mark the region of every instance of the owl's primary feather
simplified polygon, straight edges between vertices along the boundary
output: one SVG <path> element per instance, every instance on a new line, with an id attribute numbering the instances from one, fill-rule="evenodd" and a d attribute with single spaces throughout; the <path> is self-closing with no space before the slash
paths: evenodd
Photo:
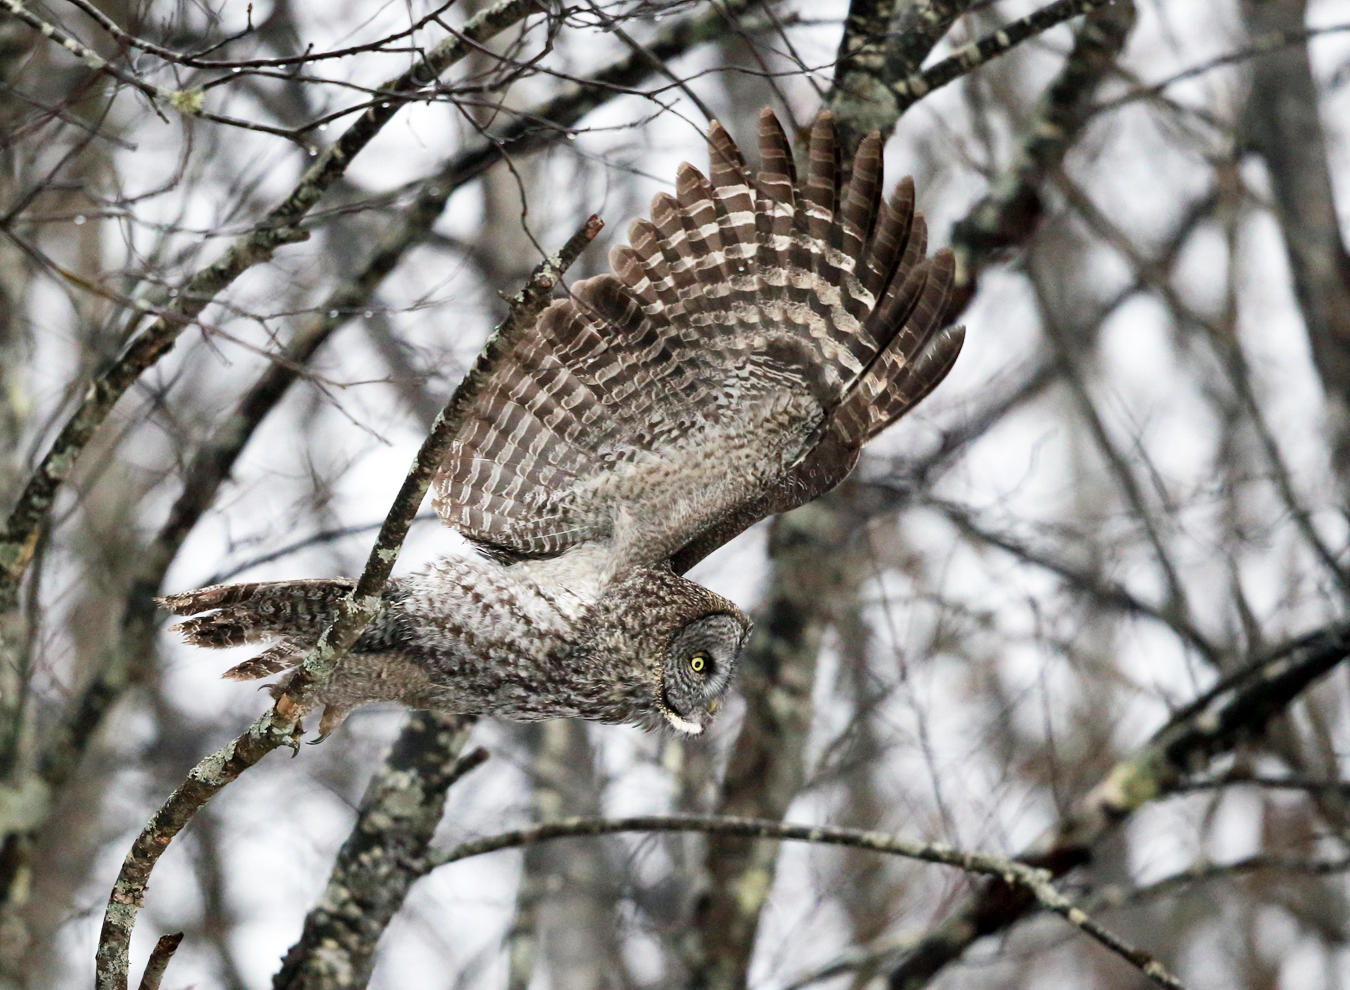
<path id="1" fill-rule="evenodd" d="M 613 273 L 577 283 L 534 322 L 491 340 L 451 402 L 458 433 L 433 485 L 441 518 L 486 552 L 443 560 L 388 587 L 384 611 L 322 690 L 328 728 L 356 704 L 384 699 L 453 712 L 522 718 L 579 717 L 700 732 L 727 685 L 750 625 L 738 608 L 678 575 L 757 520 L 810 501 L 846 477 L 864 444 L 920 401 L 949 371 L 963 342 L 961 328 L 941 329 L 954 266 L 949 251 L 926 258 L 926 228 L 908 179 L 882 200 L 880 136 L 863 140 L 844 179 L 830 117 L 822 113 L 810 131 L 803 177 L 797 176 L 788 139 L 773 114 L 765 110 L 759 119 L 760 170 L 752 173 L 724 128 L 711 125 L 709 175 L 681 165 L 673 197 L 662 194 L 611 255 Z M 352 582 L 333 580 L 223 586 L 164 598 L 190 642 L 213 647 L 277 639 L 264 653 L 231 669 L 227 677 L 258 678 L 292 667 L 327 623 Z"/>
<path id="2" fill-rule="evenodd" d="M 629 243 L 611 252 L 613 274 L 580 282 L 526 331 L 493 347 L 473 370 L 460 408 L 465 423 L 435 481 L 435 504 L 445 522 L 482 544 L 522 557 L 555 554 L 582 543 L 619 537 L 622 552 L 645 562 L 672 559 L 680 572 L 761 517 L 803 504 L 843 480 L 865 442 L 917 403 L 948 372 L 963 342 L 961 329 L 939 330 L 953 273 L 949 251 L 925 261 L 926 225 L 914 209 L 913 183 L 903 180 L 887 202 L 881 200 L 881 140 L 875 133 L 862 142 L 844 187 L 830 117 L 822 113 L 811 130 L 805 180 L 797 179 L 787 139 L 771 111 L 760 114 L 761 169 L 753 175 L 724 129 L 711 125 L 709 178 L 686 164 L 677 173 L 676 196 L 656 196 L 651 219 L 633 223 Z"/>

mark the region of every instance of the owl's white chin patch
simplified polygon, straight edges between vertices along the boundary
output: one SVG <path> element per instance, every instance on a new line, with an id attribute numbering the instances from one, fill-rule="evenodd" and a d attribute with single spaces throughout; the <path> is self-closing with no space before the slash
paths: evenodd
<path id="1" fill-rule="evenodd" d="M 701 724 L 687 720 L 676 714 L 667 708 L 662 712 L 669 724 L 676 730 L 682 733 L 690 735 L 698 735 L 702 733 L 704 728 Z"/>

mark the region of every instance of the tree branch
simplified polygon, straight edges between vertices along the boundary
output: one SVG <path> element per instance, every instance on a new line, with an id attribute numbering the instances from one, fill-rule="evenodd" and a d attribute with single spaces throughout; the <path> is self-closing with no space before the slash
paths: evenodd
<path id="1" fill-rule="evenodd" d="M 918 842 L 874 831 L 787 823 L 766 819 L 725 816 L 638 816 L 626 818 L 574 818 L 542 823 L 468 842 L 428 856 L 423 866 L 426 870 L 491 852 L 565 838 L 588 837 L 629 832 L 697 832 L 712 835 L 775 841 L 798 841 L 821 845 L 844 846 L 960 868 L 967 872 L 988 876 L 1025 894 L 1032 902 L 1060 916 L 1130 963 L 1160 987 L 1180 988 L 1184 985 L 1151 955 L 1128 944 L 1096 922 L 1054 887 L 1047 870 L 994 854 L 956 849 L 943 844 Z"/>
<path id="2" fill-rule="evenodd" d="M 1268 720 L 1281 713 L 1306 690 L 1350 654 L 1350 623 L 1341 623 L 1305 635 L 1255 659 L 1176 714 L 1132 757 L 1118 763 L 1049 832 L 1016 858 L 1020 862 L 1045 869 L 1055 878 L 1091 861 L 1096 845 L 1140 808 L 1170 794 L 1185 777 L 1214 756 L 1232 749 L 1240 740 L 1260 731 Z M 968 898 L 945 922 L 925 935 L 888 976 L 891 990 L 911 990 L 926 986 L 941 969 L 961 956 L 977 940 L 1007 929 L 1035 909 L 1035 899 L 1026 892 L 996 879 Z"/>
<path id="3" fill-rule="evenodd" d="M 459 756 L 476 719 L 426 712 L 412 712 L 385 761 L 372 778 L 359 807 L 356 822 L 338 854 L 323 895 L 307 915 L 301 935 L 287 953 L 273 981 L 274 990 L 342 990 L 367 986 L 377 944 L 395 913 L 401 908 L 409 888 L 423 873 L 415 866 L 424 857 L 442 815 L 450 786 L 488 759 L 483 748 Z"/>
<path id="4" fill-rule="evenodd" d="M 288 681 L 277 703 L 257 718 L 241 736 L 199 762 L 138 835 L 124 861 L 106 907 L 96 960 L 97 990 L 126 990 L 130 936 L 151 872 L 161 855 L 198 809 L 251 766 L 280 745 L 295 745 L 300 729 L 298 721 L 313 690 L 321 685 L 378 611 L 383 585 L 396 561 L 406 532 L 427 490 L 431 478 L 457 428 L 456 412 L 474 375 L 472 370 L 432 425 L 385 520 L 355 590 L 339 604 L 339 617 L 322 632 L 316 645 Z M 603 225 L 593 215 L 558 252 L 539 265 L 526 287 L 511 300 L 512 309 L 489 343 L 516 331 L 544 306 L 554 285 Z"/>
<path id="5" fill-rule="evenodd" d="M 967 74 L 986 63 L 1010 51 L 1023 42 L 1074 18 L 1110 6 L 1116 0 L 1053 0 L 1055 1 L 962 47 L 952 55 L 927 69 L 889 83 L 900 115 L 910 106 L 930 93 Z"/>
<path id="6" fill-rule="evenodd" d="M 1024 133 L 1010 166 L 952 231 L 952 248 L 957 260 L 956 291 L 950 311 L 959 312 L 973 295 L 980 270 L 997 254 L 1025 242 L 1041 218 L 1040 188 L 1049 174 L 1058 167 L 1092 115 L 1092 98 L 1101 82 L 1111 73 L 1134 24 L 1136 13 L 1133 0 L 1122 0 L 1087 17 L 1075 34 L 1073 46 L 1059 73 L 1046 89 Z"/>
<path id="7" fill-rule="evenodd" d="M 72 767 L 127 682 L 126 665 L 147 654 L 154 613 L 151 600 L 179 547 L 213 500 L 256 428 L 280 401 L 321 346 L 356 313 L 365 309 L 382 281 L 416 245 L 424 240 L 452 194 L 509 151 L 519 154 L 563 139 L 570 125 L 615 94 L 620 86 L 631 85 L 652 74 L 651 57 L 634 53 L 588 81 L 523 112 L 503 132 L 452 157 L 437 173 L 418 183 L 414 199 L 372 251 L 362 269 L 334 290 L 316 310 L 320 315 L 298 329 L 279 359 L 263 372 L 210 439 L 202 445 L 183 472 L 184 487 L 152 543 L 128 594 L 121 641 L 70 709 L 43 752 L 41 777 L 53 792 L 60 787 L 65 769 Z M 660 31 L 647 50 L 658 60 L 674 58 L 695 46 L 715 39 L 726 19 L 746 9 L 753 0 L 745 0 L 701 16 L 672 23 Z M 549 121 L 551 126 L 539 127 L 537 121 Z"/>
<path id="8" fill-rule="evenodd" d="M 193 274 L 165 304 L 153 308 L 149 302 L 129 320 L 122 336 L 131 338 L 143 316 L 155 311 L 156 319 L 135 337 L 115 362 L 95 379 L 30 478 L 8 518 L 0 544 L 0 613 L 12 610 L 18 583 L 27 568 L 40 526 L 47 517 L 59 486 L 69 477 L 86 445 L 118 400 L 143 373 L 173 347 L 178 337 L 219 293 L 252 266 L 269 259 L 277 247 L 305 239 L 308 233 L 296 226 L 334 182 L 344 174 L 353 157 L 363 149 L 403 105 L 469 51 L 534 10 L 534 0 L 502 0 L 473 18 L 461 33 L 443 41 L 415 65 L 383 86 L 390 97 L 369 106 L 336 142 L 321 151 L 289 195 L 269 211 L 253 230 L 234 241 L 222 258 Z"/>

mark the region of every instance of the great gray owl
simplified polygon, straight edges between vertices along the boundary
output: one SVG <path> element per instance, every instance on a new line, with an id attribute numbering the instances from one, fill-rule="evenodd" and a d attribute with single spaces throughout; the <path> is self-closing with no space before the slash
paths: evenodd
<path id="1" fill-rule="evenodd" d="M 909 179 L 881 198 L 882 141 L 873 133 L 861 143 L 844 183 L 832 122 L 824 113 L 811 128 L 804 180 L 798 180 L 788 140 L 772 112 L 759 120 L 760 169 L 753 174 L 723 127 L 711 125 L 709 177 L 686 164 L 677 171 L 676 196 L 661 195 L 611 256 L 613 273 L 579 282 L 520 332 L 491 340 L 457 393 L 457 437 L 433 483 L 440 518 L 482 551 L 443 559 L 386 586 L 384 609 L 320 692 L 326 734 L 357 704 L 393 700 L 412 707 L 522 719 L 575 717 L 700 733 L 727 687 L 751 624 L 736 606 L 680 575 L 758 519 L 801 505 L 836 485 L 850 472 L 864 443 L 909 410 L 946 375 L 962 346 L 961 328 L 940 329 L 953 274 L 950 251 L 925 259 L 926 229 Z M 298 664 L 354 581 L 301 580 L 211 587 L 161 599 L 175 613 L 194 616 L 178 626 L 192 644 L 215 647 L 274 640 L 274 645 L 224 675 L 238 680 L 268 676 Z"/>

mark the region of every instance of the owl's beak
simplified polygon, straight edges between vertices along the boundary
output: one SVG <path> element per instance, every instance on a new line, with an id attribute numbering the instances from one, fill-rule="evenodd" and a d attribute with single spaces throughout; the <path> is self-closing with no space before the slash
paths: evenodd
<path id="1" fill-rule="evenodd" d="M 681 717 L 665 706 L 663 713 L 667 721 L 675 730 L 688 735 L 700 735 L 704 729 L 703 725 Z"/>
<path id="2" fill-rule="evenodd" d="M 703 733 L 706 727 L 706 723 L 696 722 L 681 716 L 672 710 L 668 705 L 664 705 L 661 710 L 668 723 L 676 730 L 687 735 L 699 735 Z M 719 707 L 719 699 L 714 699 L 706 705 L 704 710 L 707 716 L 707 720 L 711 721 Z"/>

